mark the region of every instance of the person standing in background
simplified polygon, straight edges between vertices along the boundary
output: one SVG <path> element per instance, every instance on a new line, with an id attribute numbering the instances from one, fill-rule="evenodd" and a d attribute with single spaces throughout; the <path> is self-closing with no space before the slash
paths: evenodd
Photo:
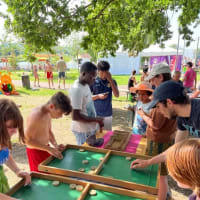
<path id="1" fill-rule="evenodd" d="M 39 82 L 38 68 L 37 65 L 33 65 L 32 67 L 32 71 L 34 76 L 34 87 L 36 87 L 36 80 L 38 84 L 37 83 L 38 87 L 40 87 Z"/>
<path id="2" fill-rule="evenodd" d="M 135 86 L 137 84 L 135 76 L 136 72 L 136 70 L 134 70 L 133 69 L 132 74 L 129 79 L 128 84 L 128 90 L 130 91 L 130 88 Z M 129 101 L 134 102 L 136 99 L 136 95 L 135 94 L 130 92 L 129 98 Z"/>
<path id="3" fill-rule="evenodd" d="M 51 86 L 52 83 L 53 90 L 54 89 L 53 76 L 53 69 L 52 65 L 51 65 L 49 60 L 46 60 L 45 70 L 47 79 L 48 79 L 48 85 L 50 90 Z M 50 85 L 50 81 L 51 83 Z"/>
<path id="4" fill-rule="evenodd" d="M 148 75 L 148 66 L 145 65 L 143 69 L 143 72 L 141 78 L 141 82 L 144 81 L 145 81 L 145 79 Z"/>
<path id="5" fill-rule="evenodd" d="M 196 90 L 196 81 L 197 83 L 196 77 L 196 73 L 192 68 L 193 65 L 192 62 L 187 62 L 186 67 L 187 65 L 187 70 L 184 76 L 183 81 L 183 85 L 187 90 L 187 92 L 192 92 L 193 86 Z"/>
<path id="6" fill-rule="evenodd" d="M 58 71 L 59 83 L 58 88 L 60 88 L 60 83 L 62 78 L 63 80 L 63 86 L 65 90 L 65 73 L 67 69 L 67 66 L 64 60 L 63 61 L 63 57 L 61 56 L 59 61 L 56 63 L 56 67 Z"/>

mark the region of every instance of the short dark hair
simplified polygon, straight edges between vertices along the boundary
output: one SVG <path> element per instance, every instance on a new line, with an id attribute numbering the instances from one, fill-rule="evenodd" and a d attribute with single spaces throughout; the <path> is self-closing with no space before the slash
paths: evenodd
<path id="1" fill-rule="evenodd" d="M 11 146 L 10 137 L 7 130 L 6 123 L 8 120 L 12 120 L 14 123 L 14 125 L 17 129 L 18 127 L 19 136 L 19 140 L 24 143 L 25 142 L 24 129 L 23 122 L 23 118 L 19 109 L 16 104 L 12 101 L 7 99 L 2 99 L 4 98 L 0 99 L 0 146 L 3 147 L 3 146 L 7 147 L 11 149 Z"/>
<path id="2" fill-rule="evenodd" d="M 171 80 L 171 74 L 169 73 L 163 73 L 162 75 L 163 77 L 163 82 Z M 159 74 L 154 77 L 159 77 L 161 74 Z"/>
<path id="3" fill-rule="evenodd" d="M 146 91 L 148 96 L 151 96 L 153 92 L 149 91 Z"/>
<path id="4" fill-rule="evenodd" d="M 185 89 L 183 92 L 183 95 L 174 97 L 173 98 L 169 98 L 174 104 L 178 104 L 185 105 L 190 103 L 190 99 L 188 95 L 187 96 Z M 166 106 L 167 104 L 167 100 L 166 99 L 159 102 L 163 104 Z"/>
<path id="5" fill-rule="evenodd" d="M 143 68 L 143 72 L 146 73 L 148 72 L 148 68 Z"/>
<path id="6" fill-rule="evenodd" d="M 109 71 L 110 67 L 110 64 L 106 61 L 100 61 L 97 65 L 97 69 L 100 71 Z"/>
<path id="7" fill-rule="evenodd" d="M 52 104 L 54 105 L 56 109 L 60 109 L 65 115 L 67 115 L 72 112 L 72 109 L 71 102 L 68 96 L 66 95 L 62 92 L 56 92 L 58 93 L 54 94 L 48 102 L 48 104 Z"/>
<path id="8" fill-rule="evenodd" d="M 175 70 L 174 75 L 177 74 L 181 74 L 181 72 L 180 71 L 176 71 Z"/>
<path id="9" fill-rule="evenodd" d="M 187 65 L 191 68 L 193 65 L 193 63 L 189 61 L 188 63 L 187 61 Z"/>
<path id="10" fill-rule="evenodd" d="M 149 97 L 150 96 L 151 96 L 153 92 L 149 91 L 145 91 Z M 136 92 L 137 94 L 139 90 L 137 90 Z"/>
<path id="11" fill-rule="evenodd" d="M 96 65 L 91 62 L 85 62 L 81 65 L 80 70 L 81 73 L 85 72 L 89 73 L 88 72 L 96 71 L 97 69 Z"/>
<path id="12" fill-rule="evenodd" d="M 133 70 L 132 73 L 132 75 L 135 75 L 136 71 L 137 70 Z"/>
<path id="13" fill-rule="evenodd" d="M 63 56 L 61 56 L 60 59 L 63 59 Z"/>

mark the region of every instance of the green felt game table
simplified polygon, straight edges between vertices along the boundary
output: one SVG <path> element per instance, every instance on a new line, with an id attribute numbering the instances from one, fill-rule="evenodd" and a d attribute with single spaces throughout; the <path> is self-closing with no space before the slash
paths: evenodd
<path id="1" fill-rule="evenodd" d="M 56 159 L 52 160 L 48 165 L 48 166 L 63 169 L 73 170 L 77 171 L 81 168 L 84 168 L 86 173 L 88 173 L 90 170 L 92 166 L 97 166 L 101 163 L 100 158 L 103 158 L 105 155 L 105 153 L 97 152 L 96 153 L 89 151 L 80 152 L 80 150 L 78 149 L 74 149 L 70 148 L 68 149 L 62 153 L 63 157 L 63 159 L 62 160 Z M 83 164 L 82 161 L 84 160 L 88 160 L 88 164 Z"/>
<path id="2" fill-rule="evenodd" d="M 159 176 L 159 165 L 153 165 L 141 170 L 134 170 L 130 169 L 130 165 L 133 160 L 139 158 L 147 159 L 148 157 L 129 153 L 97 148 L 74 145 L 67 145 L 65 150 L 62 153 L 64 157 L 62 160 L 60 160 L 52 156 L 40 164 L 39 170 L 50 173 L 60 175 L 75 177 L 79 178 L 116 186 L 129 189 L 134 190 L 144 191 L 153 194 L 157 194 L 158 190 Z M 83 164 L 81 160 L 87 160 L 90 162 L 87 164 Z M 95 170 L 91 171 L 91 166 L 96 166 L 97 168 Z M 78 170 L 83 167 L 85 170 L 83 173 Z M 131 157 L 131 161 L 127 161 L 126 157 Z M 83 152 L 79 151 L 84 148 Z M 100 160 L 101 157 L 104 160 Z"/>
<path id="3" fill-rule="evenodd" d="M 113 154 L 114 155 L 110 156 L 108 160 L 104 164 L 104 165 L 99 174 L 100 175 L 107 177 L 112 177 L 116 179 L 123 180 L 136 183 L 139 184 L 147 185 L 152 187 L 156 187 L 157 181 L 157 179 L 158 165 L 152 165 L 148 167 L 141 170 L 132 170 L 130 169 L 130 165 L 133 160 L 135 160 L 135 158 L 131 159 L 130 161 L 126 160 L 126 158 L 122 156 Z"/>
<path id="4" fill-rule="evenodd" d="M 156 198 L 155 196 L 134 191 L 130 191 L 128 190 L 111 187 L 77 180 L 65 177 L 39 173 L 31 173 L 32 181 L 31 185 L 24 187 L 24 180 L 17 183 L 7 194 L 11 196 L 19 199 L 28 200 L 40 200 L 44 199 L 51 200 L 116 200 L 120 199 L 127 200 L 142 200 L 146 199 L 151 200 L 155 200 Z M 69 186 L 70 184 L 74 184 L 83 186 L 83 191 L 72 190 Z M 52 182 L 56 180 L 61 182 L 58 186 L 52 186 Z M 96 195 L 91 197 L 90 192 L 91 190 L 96 190 Z"/>

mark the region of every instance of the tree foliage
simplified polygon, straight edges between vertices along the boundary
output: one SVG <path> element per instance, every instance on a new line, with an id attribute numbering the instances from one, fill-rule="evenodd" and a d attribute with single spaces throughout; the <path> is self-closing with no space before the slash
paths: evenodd
<path id="1" fill-rule="evenodd" d="M 8 11 L 13 17 L 7 17 L 6 23 L 6 27 L 22 38 L 25 43 L 32 46 L 35 51 L 40 51 L 44 50 L 51 51 L 53 46 L 56 46 L 59 39 L 68 36 L 74 31 L 83 31 L 87 34 L 83 37 L 82 47 L 86 49 L 92 49 L 104 55 L 108 53 L 114 54 L 120 46 L 129 51 L 138 52 L 147 47 L 151 44 L 156 43 L 163 44 L 163 42 L 171 38 L 170 25 L 168 11 L 176 12 L 180 10 L 179 21 L 180 32 L 183 38 L 187 40 L 187 45 L 192 39 L 192 32 L 190 29 L 190 24 L 199 25 L 199 19 L 200 5 L 199 0 L 113 0 L 83 0 L 79 1 L 79 5 L 72 6 L 73 0 L 3 0 L 8 6 Z"/>

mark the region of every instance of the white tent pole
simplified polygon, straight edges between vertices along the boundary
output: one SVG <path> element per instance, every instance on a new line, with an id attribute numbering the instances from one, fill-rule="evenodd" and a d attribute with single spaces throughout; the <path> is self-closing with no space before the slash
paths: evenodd
<path id="1" fill-rule="evenodd" d="M 198 37 L 197 42 L 197 46 L 195 56 L 195 61 L 194 64 L 196 68 L 196 66 L 197 57 L 198 51 L 199 41 L 200 37 Z"/>
<path id="2" fill-rule="evenodd" d="M 180 33 L 178 28 L 178 41 L 177 50 L 175 63 L 174 72 L 176 71 L 176 68 L 178 56 L 179 47 L 180 37 Z"/>

